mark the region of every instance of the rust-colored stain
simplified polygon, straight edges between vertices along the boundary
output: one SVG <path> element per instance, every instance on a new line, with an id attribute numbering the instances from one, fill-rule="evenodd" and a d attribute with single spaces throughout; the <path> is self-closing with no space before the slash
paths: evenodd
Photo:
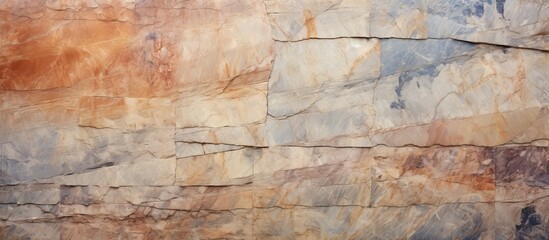
<path id="1" fill-rule="evenodd" d="M 53 11 L 46 8 L 37 8 L 34 12 L 44 18 L 36 19 L 18 18 L 9 14 L 13 9 L 7 9 L 5 13 L 0 13 L 0 18 L 11 24 L 0 24 L 2 43 L 9 43 L 3 47 L 0 56 L 0 90 L 13 90 L 17 91 L 54 89 L 59 88 L 71 88 L 81 90 L 83 95 L 96 95 L 126 97 L 139 97 L 164 96 L 175 87 L 174 64 L 177 60 L 173 39 L 163 36 L 164 28 L 156 28 L 135 24 L 135 13 L 127 13 L 121 4 L 115 6 L 103 5 L 96 9 L 90 9 L 90 12 L 66 13 L 62 11 Z M 67 20 L 68 19 L 85 19 L 87 20 Z M 97 15 L 94 11 L 101 12 Z"/>
<path id="2" fill-rule="evenodd" d="M 228 63 L 225 63 L 225 71 L 226 77 L 231 77 L 230 68 Z"/>
<path id="3" fill-rule="evenodd" d="M 428 130 L 428 139 L 427 143 L 429 144 L 439 142 L 443 142 L 445 143 L 455 139 L 457 140 L 461 140 L 461 136 L 457 135 L 458 134 L 453 135 L 449 135 L 448 132 L 448 123 L 452 120 L 442 121 L 438 120 L 440 121 L 435 121 L 430 124 Z"/>
<path id="4" fill-rule="evenodd" d="M 483 165 L 482 162 L 488 157 L 493 157 L 490 149 L 467 151 L 463 154 L 453 156 L 457 159 L 452 160 L 452 168 L 447 168 L 444 163 L 440 163 L 442 159 L 452 158 L 450 152 L 426 150 L 410 154 L 401 167 L 402 173 L 411 176 L 421 175 L 431 178 L 436 178 L 441 187 L 453 184 L 465 185 L 476 191 L 490 191 L 495 190 L 494 164 Z M 445 172 L 445 177 L 435 177 L 438 172 Z"/>
<path id="5" fill-rule="evenodd" d="M 353 62 L 346 75 L 345 75 L 348 80 L 351 79 L 351 78 L 355 71 L 357 67 L 364 63 L 364 62 L 368 60 L 373 56 L 378 56 L 379 53 L 380 55 L 381 47 L 379 43 L 377 43 L 373 48 L 366 51 L 359 55 Z"/>
<path id="6" fill-rule="evenodd" d="M 117 54 L 125 49 L 133 32 L 130 24 L 96 21 L 67 21 L 49 20 L 34 21 L 28 20 L 21 20 L 7 31 L 12 33 L 5 36 L 10 38 L 4 40 L 14 43 L 4 48 L 0 61 L 0 89 L 7 90 L 40 90 L 72 86 L 81 80 L 96 77 Z"/>
<path id="7" fill-rule="evenodd" d="M 448 176 L 441 180 L 451 183 L 459 183 L 468 186 L 476 191 L 491 191 L 495 190 L 496 186 L 495 185 L 495 179 L 492 174 L 487 174 L 483 175 L 464 175 L 452 176 Z"/>
<path id="8" fill-rule="evenodd" d="M 316 28 L 315 17 L 310 10 L 305 10 L 304 13 L 305 21 L 304 19 L 304 24 L 307 30 L 307 38 L 312 38 L 317 37 L 317 32 Z"/>
<path id="9" fill-rule="evenodd" d="M 85 54 L 73 48 L 68 48 L 61 50 L 57 53 L 49 53 L 38 48 L 36 56 L 31 59 L 25 59 L 15 60 L 4 65 L 0 66 L 0 71 L 4 77 L 1 86 L 2 89 L 15 90 L 24 90 L 47 89 L 59 87 L 67 87 L 72 85 L 74 80 L 70 78 L 70 72 L 74 68 L 73 63 L 78 62 Z"/>

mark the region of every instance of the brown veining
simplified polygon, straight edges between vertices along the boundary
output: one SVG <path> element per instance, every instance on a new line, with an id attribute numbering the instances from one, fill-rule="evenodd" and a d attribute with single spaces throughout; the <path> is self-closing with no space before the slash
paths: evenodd
<path id="1" fill-rule="evenodd" d="M 310 10 L 306 10 L 303 12 L 304 20 L 304 24 L 306 28 L 307 32 L 307 38 L 313 38 L 317 36 L 317 31 L 316 26 L 315 17 L 311 11 Z"/>

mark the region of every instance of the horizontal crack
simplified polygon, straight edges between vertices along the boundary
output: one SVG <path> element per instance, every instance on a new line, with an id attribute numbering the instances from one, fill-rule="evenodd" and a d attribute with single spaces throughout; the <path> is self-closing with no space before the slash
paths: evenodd
<path id="1" fill-rule="evenodd" d="M 378 40 L 396 39 L 413 41 L 434 40 L 452 40 L 456 41 L 476 44 L 489 45 L 506 48 L 512 48 L 519 49 L 532 50 L 544 52 L 549 52 L 549 49 L 542 49 L 538 48 L 521 46 L 507 45 L 497 43 L 478 41 L 470 41 L 459 38 L 451 38 L 453 37 L 445 38 L 438 38 L 434 37 L 422 38 L 412 38 L 390 37 L 368 36 L 357 36 L 349 35 L 351 36 L 327 37 L 311 37 L 302 39 L 292 40 L 286 40 L 274 39 L 275 42 L 288 43 L 301 42 L 311 40 L 326 40 L 349 39 L 380 39 Z"/>

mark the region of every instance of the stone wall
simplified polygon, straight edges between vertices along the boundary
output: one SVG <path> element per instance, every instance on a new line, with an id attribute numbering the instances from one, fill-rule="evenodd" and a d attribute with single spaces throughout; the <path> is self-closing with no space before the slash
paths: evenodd
<path id="1" fill-rule="evenodd" d="M 160 0 L 36 0 L 0 0 L 0 239 L 549 239 L 549 15 L 548 0 L 210 0 L 206 1 Z"/>

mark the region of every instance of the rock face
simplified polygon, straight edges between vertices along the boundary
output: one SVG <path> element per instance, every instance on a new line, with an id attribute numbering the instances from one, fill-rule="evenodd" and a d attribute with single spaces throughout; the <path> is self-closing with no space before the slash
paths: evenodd
<path id="1" fill-rule="evenodd" d="M 0 215 L 0 239 L 549 239 L 549 2 L 542 0 L 321 0 L 264 0 L 158 1 L 154 0 L 44 1 L 0 0 Z"/>

